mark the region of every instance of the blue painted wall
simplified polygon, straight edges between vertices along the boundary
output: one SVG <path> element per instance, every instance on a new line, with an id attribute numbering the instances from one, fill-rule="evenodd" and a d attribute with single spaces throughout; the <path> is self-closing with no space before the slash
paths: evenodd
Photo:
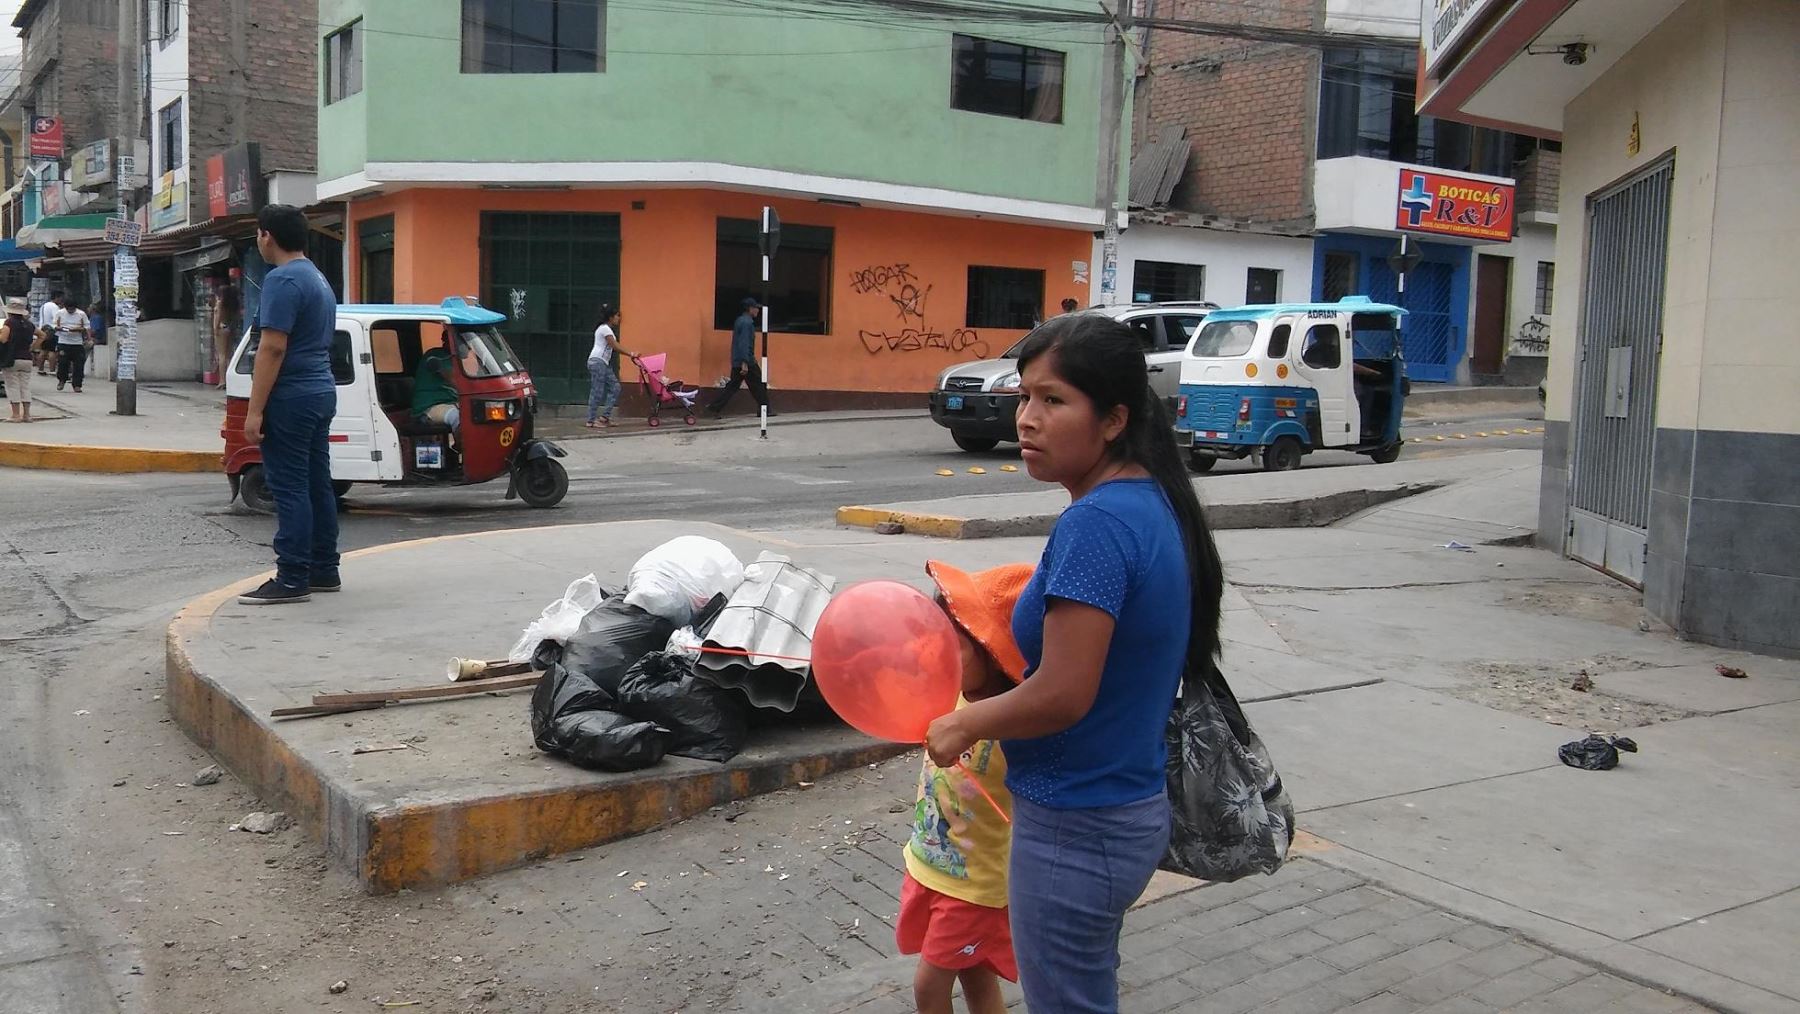
<path id="1" fill-rule="evenodd" d="M 1395 302 L 1410 310 L 1402 331 L 1407 374 L 1414 381 L 1453 382 L 1467 353 L 1472 255 L 1470 247 L 1409 240 L 1409 247 L 1423 255 L 1420 267 L 1408 277 L 1408 291 L 1404 300 L 1398 298 L 1396 278 L 1385 259 L 1396 250 L 1397 237 L 1330 233 L 1319 236 L 1314 245 L 1313 299 L 1323 299 L 1326 255 L 1341 251 L 1358 257 L 1357 292 L 1380 302 Z"/>

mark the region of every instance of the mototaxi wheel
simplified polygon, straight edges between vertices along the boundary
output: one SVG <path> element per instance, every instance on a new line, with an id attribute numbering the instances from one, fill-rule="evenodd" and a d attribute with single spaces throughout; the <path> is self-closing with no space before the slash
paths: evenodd
<path id="1" fill-rule="evenodd" d="M 1197 473 L 1203 473 L 1211 471 L 1219 460 L 1216 455 L 1199 452 L 1189 452 L 1188 462 L 1190 470 Z"/>
<path id="2" fill-rule="evenodd" d="M 1278 438 L 1262 451 L 1262 468 L 1267 471 L 1285 471 L 1299 468 L 1304 452 L 1303 448 L 1298 438 L 1291 436 L 1284 436 Z"/>
<path id="3" fill-rule="evenodd" d="M 1404 445 L 1404 441 L 1397 441 L 1393 443 L 1368 453 L 1368 457 L 1375 463 L 1386 464 L 1396 461 L 1400 455 Z"/>
<path id="4" fill-rule="evenodd" d="M 569 480 L 565 468 L 550 456 L 527 461 L 520 465 L 516 477 L 516 490 L 521 500 L 533 508 L 553 508 L 564 499 L 568 490 Z"/>
<path id="5" fill-rule="evenodd" d="M 245 508 L 256 513 L 271 514 L 276 510 L 272 492 L 268 488 L 264 467 L 259 464 L 249 466 L 240 474 L 238 490 L 239 499 Z"/>

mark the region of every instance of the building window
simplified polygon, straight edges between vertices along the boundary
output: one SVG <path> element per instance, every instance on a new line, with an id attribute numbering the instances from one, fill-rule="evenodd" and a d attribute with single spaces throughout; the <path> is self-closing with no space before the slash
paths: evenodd
<path id="1" fill-rule="evenodd" d="M 779 248 L 771 266 L 767 312 L 772 332 L 821 335 L 830 333 L 830 290 L 834 233 L 832 228 L 782 223 Z M 717 219 L 714 328 L 728 331 L 741 312 L 744 297 L 762 298 L 760 226 L 757 220 L 724 218 Z"/>
<path id="2" fill-rule="evenodd" d="M 1362 156 L 1503 177 L 1510 174 L 1517 141 L 1515 135 L 1416 115 L 1417 53 L 1412 50 L 1360 49 L 1329 49 L 1323 54 L 1318 129 L 1318 158 Z"/>
<path id="3" fill-rule="evenodd" d="M 1342 251 L 1327 251 L 1325 256 L 1320 298 L 1328 302 L 1338 301 L 1347 296 L 1359 294 L 1358 259 L 1354 253 Z"/>
<path id="4" fill-rule="evenodd" d="M 1047 123 L 1062 122 L 1064 56 L 1062 52 L 959 35 L 953 40 L 952 108 Z"/>
<path id="5" fill-rule="evenodd" d="M 467 73 L 589 73 L 604 70 L 605 0 L 463 0 L 462 43 L 462 72 Z"/>
<path id="6" fill-rule="evenodd" d="M 1247 269 L 1246 284 L 1246 304 L 1271 304 L 1279 301 L 1281 270 L 1251 267 Z"/>
<path id="7" fill-rule="evenodd" d="M 157 13 L 156 26 L 159 48 L 165 48 L 179 35 L 181 20 L 181 10 L 186 0 L 156 0 L 156 9 Z"/>
<path id="8" fill-rule="evenodd" d="M 1135 263 L 1133 274 L 1133 302 L 1197 301 L 1204 298 L 1204 267 L 1200 265 L 1140 260 Z"/>
<path id="9" fill-rule="evenodd" d="M 968 270 L 966 327 L 973 328 L 1031 329 L 1041 320 L 1045 286 L 1045 272 L 1040 270 L 977 266 L 970 266 Z"/>
<path id="10" fill-rule="evenodd" d="M 362 91 L 363 63 L 361 38 L 363 34 L 359 20 L 325 37 L 323 65 L 325 76 L 324 89 L 325 103 L 330 104 Z"/>
<path id="11" fill-rule="evenodd" d="M 159 110 L 157 117 L 159 148 L 161 156 L 160 171 L 166 173 L 181 168 L 184 164 L 184 138 L 182 110 L 183 102 L 178 98 Z"/>
<path id="12" fill-rule="evenodd" d="M 1536 285 L 1534 303 L 1534 314 L 1541 316 L 1550 316 L 1553 310 L 1555 263 L 1539 261 L 1537 265 Z"/>
<path id="13" fill-rule="evenodd" d="M 386 215 L 361 221 L 356 228 L 360 261 L 360 278 L 359 283 L 360 301 L 371 303 L 390 303 L 394 301 L 394 267 L 395 223 L 394 216 Z"/>

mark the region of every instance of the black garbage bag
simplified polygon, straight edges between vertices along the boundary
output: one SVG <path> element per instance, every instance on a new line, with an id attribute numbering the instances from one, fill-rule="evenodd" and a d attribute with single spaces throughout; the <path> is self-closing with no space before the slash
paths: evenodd
<path id="1" fill-rule="evenodd" d="M 1620 762 L 1620 751 L 1634 753 L 1638 751 L 1638 745 L 1628 737 L 1604 738 L 1598 735 L 1590 735 L 1584 739 L 1564 744 L 1558 750 L 1559 759 L 1566 765 L 1582 769 L 1599 771 L 1615 768 Z"/>
<path id="2" fill-rule="evenodd" d="M 534 742 L 545 752 L 555 752 L 545 741 L 559 718 L 582 712 L 614 708 L 614 696 L 582 674 L 574 672 L 559 664 L 551 664 L 546 669 L 531 698 L 531 725 Z"/>
<path id="3" fill-rule="evenodd" d="M 665 753 L 667 736 L 652 723 L 641 721 L 607 710 L 591 710 L 567 714 L 556 720 L 545 737 L 538 740 L 540 748 L 582 767 L 612 772 L 630 771 L 652 766 L 660 762 Z"/>
<path id="4" fill-rule="evenodd" d="M 681 652 L 661 652 L 643 656 L 625 675 L 619 684 L 617 709 L 629 715 L 652 722 L 669 731 L 669 754 L 719 762 L 727 761 L 741 751 L 748 737 L 750 702 L 739 690 L 721 687 L 696 674 L 693 660 Z"/>
<path id="5" fill-rule="evenodd" d="M 583 617 L 576 632 L 564 645 L 560 661 L 565 668 L 585 676 L 607 692 L 616 694 L 620 680 L 631 665 L 646 654 L 663 649 L 675 628 L 669 621 L 625 602 L 622 597 L 608 598 Z"/>

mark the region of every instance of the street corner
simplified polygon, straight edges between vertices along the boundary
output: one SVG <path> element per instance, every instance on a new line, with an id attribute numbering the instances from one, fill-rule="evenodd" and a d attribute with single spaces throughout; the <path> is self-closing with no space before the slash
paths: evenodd
<path id="1" fill-rule="evenodd" d="M 949 515 L 896 510 L 875 506 L 848 505 L 837 508 L 835 519 L 838 526 L 871 529 L 886 534 L 906 534 L 948 539 L 961 539 L 969 537 L 970 519 Z"/>

